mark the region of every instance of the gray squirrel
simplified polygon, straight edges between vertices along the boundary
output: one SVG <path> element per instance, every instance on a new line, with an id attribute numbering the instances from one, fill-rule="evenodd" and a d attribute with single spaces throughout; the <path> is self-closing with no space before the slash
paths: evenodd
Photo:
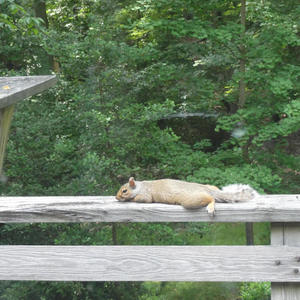
<path id="1" fill-rule="evenodd" d="M 213 216 L 215 212 L 215 202 L 229 203 L 250 201 L 259 195 L 253 188 L 248 185 L 238 184 L 232 184 L 224 187 L 220 190 L 218 187 L 211 185 L 207 185 L 182 181 L 181 180 L 165 179 L 146 181 L 137 181 L 132 177 L 130 177 L 128 183 L 122 185 L 117 194 L 116 199 L 123 202 L 128 201 L 132 202 L 153 203 L 178 204 L 187 209 L 195 209 L 206 206 L 207 211 L 209 215 Z"/>

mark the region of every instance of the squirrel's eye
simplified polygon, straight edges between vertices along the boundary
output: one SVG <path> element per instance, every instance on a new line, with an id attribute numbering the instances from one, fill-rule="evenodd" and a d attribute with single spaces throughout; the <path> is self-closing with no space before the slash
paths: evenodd
<path id="1" fill-rule="evenodd" d="M 125 189 L 121 192 L 124 193 L 128 192 L 127 191 L 127 189 Z"/>

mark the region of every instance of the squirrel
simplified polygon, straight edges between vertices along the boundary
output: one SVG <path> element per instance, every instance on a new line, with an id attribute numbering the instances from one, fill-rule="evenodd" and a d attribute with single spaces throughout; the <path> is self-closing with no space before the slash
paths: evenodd
<path id="1" fill-rule="evenodd" d="M 253 188 L 248 185 L 238 184 L 233 184 L 222 188 L 222 191 L 217 186 L 194 183 L 171 179 L 164 179 L 148 181 L 137 181 L 132 177 L 130 177 L 128 183 L 124 184 L 119 190 L 116 196 L 116 200 L 123 202 L 127 201 L 132 202 L 153 203 L 178 204 L 187 209 L 197 209 L 206 206 L 209 215 L 214 216 L 215 212 L 215 202 L 231 203 L 248 201 L 253 199 L 259 195 Z"/>

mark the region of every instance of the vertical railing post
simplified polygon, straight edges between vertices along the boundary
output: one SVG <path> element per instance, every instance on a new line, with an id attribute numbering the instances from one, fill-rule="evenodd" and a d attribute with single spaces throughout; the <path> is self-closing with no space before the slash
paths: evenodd
<path id="1" fill-rule="evenodd" d="M 271 244 L 275 246 L 283 245 L 294 246 L 299 247 L 299 255 L 300 257 L 300 223 L 271 223 Z M 271 300 L 300 300 L 300 283 L 292 283 L 286 282 L 284 283 L 271 283 Z M 290 270 L 292 272 L 300 272 L 300 262 L 298 257 L 295 257 L 295 268 Z"/>
<path id="2" fill-rule="evenodd" d="M 5 151 L 9 133 L 10 126 L 15 105 L 10 105 L 3 108 L 0 108 L 0 179 L 4 181 L 4 177 L 2 173 L 4 157 L 5 155 Z"/>
<path id="3" fill-rule="evenodd" d="M 42 76 L 28 76 L 6 77 L 0 77 L 0 182 L 5 182 L 5 177 L 3 174 L 3 165 L 6 145 L 8 140 L 9 130 L 14 110 L 15 104 L 24 99 L 39 93 L 51 87 L 55 84 L 57 80 L 55 75 L 46 75 Z"/>

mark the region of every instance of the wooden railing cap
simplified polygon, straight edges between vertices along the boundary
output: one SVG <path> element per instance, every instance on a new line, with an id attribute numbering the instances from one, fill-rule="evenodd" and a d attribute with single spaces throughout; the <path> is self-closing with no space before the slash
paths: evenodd
<path id="1" fill-rule="evenodd" d="M 0 77 L 0 109 L 5 107 L 16 103 L 24 99 L 36 94 L 40 93 L 45 90 L 51 87 L 57 82 L 56 75 L 44 75 L 40 76 L 27 76 L 5 77 Z"/>
<path id="2" fill-rule="evenodd" d="M 151 203 L 152 204 L 140 203 L 127 203 L 119 202 L 112 196 L 65 196 L 23 197 L 0 197 L 0 222 L 7 223 L 26 223 L 49 222 L 300 222 L 300 195 L 264 195 L 252 201 L 241 203 L 226 204 L 220 203 L 216 203 L 216 213 L 214 217 L 210 217 L 207 213 L 206 208 L 191 210 L 185 209 L 179 205 L 171 205 Z"/>

